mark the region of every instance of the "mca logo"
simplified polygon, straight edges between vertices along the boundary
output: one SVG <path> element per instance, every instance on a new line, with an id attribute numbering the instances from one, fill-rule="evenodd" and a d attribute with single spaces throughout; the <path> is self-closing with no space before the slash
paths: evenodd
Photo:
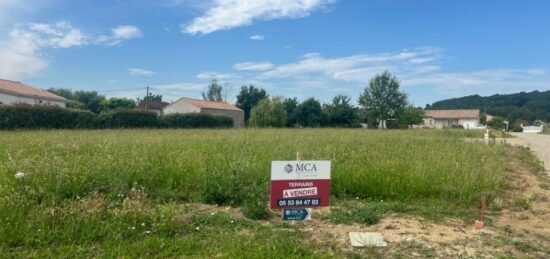
<path id="1" fill-rule="evenodd" d="M 288 174 L 292 173 L 293 171 L 294 170 L 292 165 L 288 164 L 284 167 L 284 171 Z"/>

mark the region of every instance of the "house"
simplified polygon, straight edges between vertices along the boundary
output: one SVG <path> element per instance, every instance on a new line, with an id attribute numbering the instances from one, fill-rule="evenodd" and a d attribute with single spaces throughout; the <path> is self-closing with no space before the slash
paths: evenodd
<path id="1" fill-rule="evenodd" d="M 234 123 L 234 127 L 244 127 L 244 112 L 240 109 L 233 105 L 226 102 L 217 102 L 200 100 L 183 97 L 175 102 L 165 107 L 163 111 L 165 115 L 177 113 L 199 113 L 215 115 L 220 115 L 227 116 L 232 118 Z"/>
<path id="2" fill-rule="evenodd" d="M 157 115 L 163 115 L 163 109 L 171 103 L 159 101 L 151 101 L 141 100 L 135 108 L 135 109 L 142 110 L 146 110 L 151 111 L 157 113 Z"/>
<path id="3" fill-rule="evenodd" d="M 8 105 L 17 104 L 42 105 L 53 105 L 61 107 L 66 109 L 66 104 L 67 100 L 65 98 L 43 90 L 26 85 L 20 82 L 13 81 L 0 79 L 0 104 Z"/>
<path id="4" fill-rule="evenodd" d="M 463 109 L 461 110 L 425 110 L 425 114 L 423 120 L 423 127 L 426 128 L 438 128 L 436 129 L 450 128 L 454 126 L 461 126 L 465 129 L 479 129 L 480 115 L 479 109 Z"/>

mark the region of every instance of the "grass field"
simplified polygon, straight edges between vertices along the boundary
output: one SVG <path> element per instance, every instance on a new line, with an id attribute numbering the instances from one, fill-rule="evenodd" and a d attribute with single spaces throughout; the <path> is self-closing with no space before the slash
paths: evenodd
<path id="1" fill-rule="evenodd" d="M 225 213 L 205 214 L 188 204 L 207 203 L 243 208 L 244 215 L 265 216 L 269 195 L 270 161 L 275 160 L 293 160 L 299 151 L 305 160 L 331 160 L 333 165 L 332 176 L 333 205 L 359 199 L 373 204 L 380 213 L 407 212 L 436 217 L 475 215 L 482 191 L 491 199 L 501 191 L 505 166 L 502 146 L 463 141 L 462 138 L 482 137 L 483 131 L 378 131 L 335 129 L 275 130 L 132 130 L 0 132 L 0 255 L 25 257 L 74 256 L 161 256 L 237 257 L 328 256 L 305 240 L 301 231 L 291 233 L 276 231 L 278 226 L 269 226 Z M 13 177 L 18 172 L 26 173 L 24 180 Z M 346 218 L 335 211 L 333 219 Z"/>

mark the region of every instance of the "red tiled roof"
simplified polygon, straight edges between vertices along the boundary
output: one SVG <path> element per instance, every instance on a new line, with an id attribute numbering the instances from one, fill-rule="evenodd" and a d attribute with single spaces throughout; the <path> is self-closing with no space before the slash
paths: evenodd
<path id="1" fill-rule="evenodd" d="M 480 116 L 480 111 L 477 109 L 464 109 L 460 110 L 426 110 L 425 113 L 425 117 L 430 117 L 436 119 L 478 119 Z"/>
<path id="2" fill-rule="evenodd" d="M 226 102 L 217 102 L 200 100 L 183 97 L 177 101 L 175 102 L 183 101 L 193 105 L 200 108 L 209 109 L 227 110 L 238 111 L 242 111 L 242 110 L 235 106 Z"/>
<path id="3" fill-rule="evenodd" d="M 53 100 L 60 101 L 66 101 L 65 98 L 43 90 L 26 85 L 19 82 L 7 80 L 0 79 L 0 92 L 3 92 L 9 94 L 28 97 L 35 97 Z"/>

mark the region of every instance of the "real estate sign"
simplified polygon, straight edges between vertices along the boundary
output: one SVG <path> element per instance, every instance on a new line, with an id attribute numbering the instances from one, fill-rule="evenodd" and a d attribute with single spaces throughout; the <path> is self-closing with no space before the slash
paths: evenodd
<path id="1" fill-rule="evenodd" d="M 309 208 L 318 207 L 324 207 L 329 206 L 330 186 L 331 161 L 273 161 L 271 171 L 271 196 L 270 205 L 271 209 Z"/>

